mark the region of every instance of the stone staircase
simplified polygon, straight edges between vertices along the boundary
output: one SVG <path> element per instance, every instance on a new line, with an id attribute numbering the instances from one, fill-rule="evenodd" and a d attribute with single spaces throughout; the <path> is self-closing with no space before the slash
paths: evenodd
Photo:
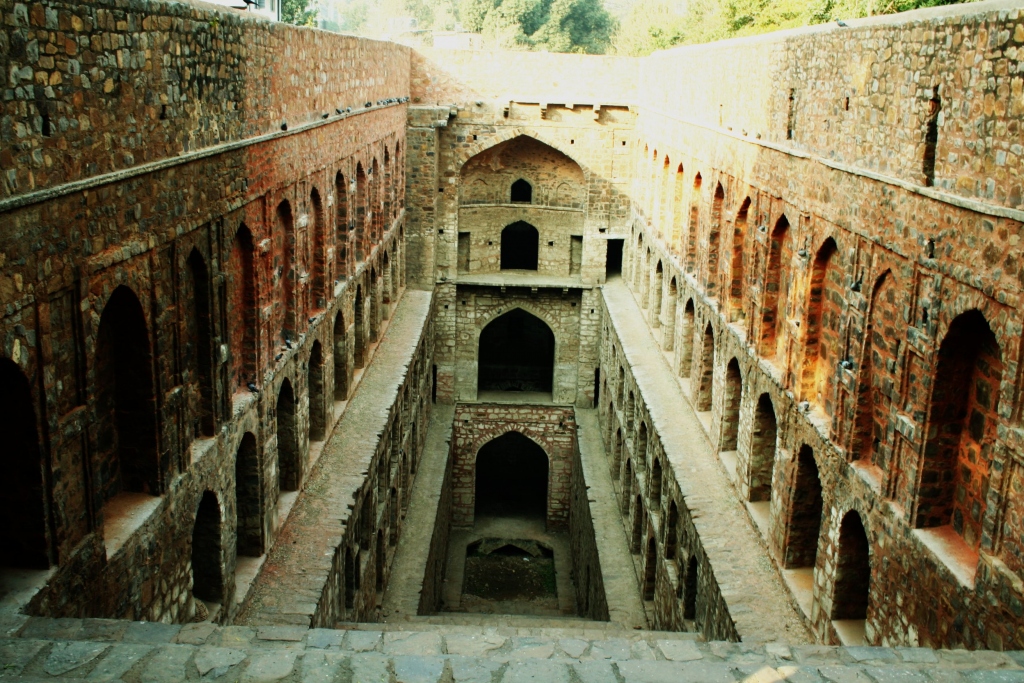
<path id="1" fill-rule="evenodd" d="M 576 619 L 508 618 L 478 615 L 488 623 L 473 623 L 477 615 L 443 615 L 383 624 L 342 624 L 336 629 L 308 629 L 290 626 L 218 626 L 208 623 L 181 625 L 94 619 L 5 618 L 0 625 L 0 680 L 121 681 L 128 683 L 159 683 L 190 680 L 313 683 L 715 683 L 790 681 L 794 682 L 889 682 L 1024 683 L 1024 653 L 945 651 L 916 648 L 792 646 L 776 643 L 702 642 L 697 634 L 625 630 Z"/>

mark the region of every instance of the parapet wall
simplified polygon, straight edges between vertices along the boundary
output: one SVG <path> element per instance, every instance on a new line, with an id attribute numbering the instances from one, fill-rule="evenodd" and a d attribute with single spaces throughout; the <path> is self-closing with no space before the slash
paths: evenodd
<path id="1" fill-rule="evenodd" d="M 210 5 L 147 0 L 127 6 L 112 0 L 88 3 L 58 2 L 5 4 L 5 35 L 0 47 L 0 67 L 7 78 L 3 118 L 0 199 L 211 147 L 313 122 L 341 108 L 362 109 L 366 103 L 409 94 L 409 49 L 399 45 L 265 21 Z"/>
<path id="2" fill-rule="evenodd" d="M 832 24 L 669 50 L 643 60 L 637 98 L 641 112 L 652 112 L 705 128 L 719 129 L 755 143 L 784 145 L 789 149 L 917 185 L 933 186 L 938 191 L 1007 208 L 1024 209 L 1019 123 L 1024 110 L 1024 76 L 1018 73 L 1017 52 L 1024 37 L 1019 21 L 1019 3 L 1000 0 L 849 21 L 847 26 Z M 749 164 L 758 149 L 752 146 L 742 157 Z M 933 141 L 930 151 L 928 139 L 931 122 Z M 929 154 L 933 169 L 925 172 Z"/>

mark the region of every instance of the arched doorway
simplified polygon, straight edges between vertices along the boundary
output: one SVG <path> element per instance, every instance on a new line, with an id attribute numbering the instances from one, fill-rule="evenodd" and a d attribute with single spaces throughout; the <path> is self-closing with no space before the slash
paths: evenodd
<path id="1" fill-rule="evenodd" d="M 862 644 L 864 640 L 864 623 L 867 617 L 870 589 L 870 560 L 869 543 L 860 515 L 855 511 L 849 511 L 843 519 L 840 526 L 838 554 L 835 567 L 835 581 L 832 605 L 832 619 L 844 642 L 851 644 Z"/>
<path id="2" fill-rule="evenodd" d="M 279 487 L 280 491 L 298 491 L 301 479 L 301 464 L 294 395 L 290 382 L 285 379 L 280 389 L 276 406 L 276 421 Z"/>
<path id="3" fill-rule="evenodd" d="M 219 602 L 223 596 L 223 584 L 221 536 L 221 511 L 216 495 L 211 491 L 206 491 L 201 499 L 196 515 L 192 538 L 192 555 L 191 560 L 193 579 L 193 595 L 197 599 L 209 602 Z"/>
<path id="4" fill-rule="evenodd" d="M 333 333 L 334 390 L 334 397 L 336 401 L 345 401 L 348 396 L 348 361 L 345 335 L 346 331 L 343 313 L 339 310 L 335 318 Z"/>
<path id="5" fill-rule="evenodd" d="M 548 491 L 548 456 L 542 448 L 522 433 L 511 431 L 492 440 L 479 449 L 476 462 L 475 517 L 514 517 L 546 519 Z"/>
<path id="6" fill-rule="evenodd" d="M 196 373 L 195 382 L 198 386 L 199 402 L 199 414 L 194 431 L 197 436 L 210 437 L 214 435 L 215 426 L 214 409 L 214 394 L 212 360 L 212 327 L 209 286 L 209 276 L 205 261 L 197 249 L 193 249 L 188 259 L 188 265 L 191 282 L 191 291 L 189 295 L 192 301 L 191 314 L 187 320 L 191 361 Z"/>
<path id="7" fill-rule="evenodd" d="M 539 234 L 536 228 L 528 223 L 522 221 L 518 221 L 509 225 L 502 230 L 501 236 L 500 269 L 505 269 L 538 270 Z"/>
<path id="8" fill-rule="evenodd" d="M 246 432 L 243 436 L 236 454 L 235 473 L 237 554 L 241 556 L 257 557 L 263 554 L 263 517 L 261 501 L 260 467 L 256 439 L 252 433 Z"/>
<path id="9" fill-rule="evenodd" d="M 325 436 L 327 419 L 325 411 L 324 398 L 324 364 L 321 344 L 314 340 L 308 363 L 307 380 L 309 404 L 309 440 L 323 440 Z"/>
<path id="10" fill-rule="evenodd" d="M 491 321 L 481 332 L 479 347 L 478 391 L 513 391 L 551 393 L 553 382 L 555 340 L 553 332 L 542 320 L 521 309 L 517 308 Z"/>
<path id="11" fill-rule="evenodd" d="M 120 286 L 113 292 L 102 313 L 97 338 L 96 365 L 96 420 L 97 442 L 92 461 L 93 489 L 98 508 L 120 492 L 134 492 L 155 495 L 160 494 L 160 485 L 151 353 L 147 325 L 142 306 L 134 292 L 126 286 Z"/>
<path id="12" fill-rule="evenodd" d="M 6 481 L 0 501 L 0 566 L 45 569 L 49 564 L 47 548 L 42 467 L 33 398 L 29 382 L 17 364 L 8 359 L 0 358 L 0 432 L 4 437 L 2 464 Z"/>

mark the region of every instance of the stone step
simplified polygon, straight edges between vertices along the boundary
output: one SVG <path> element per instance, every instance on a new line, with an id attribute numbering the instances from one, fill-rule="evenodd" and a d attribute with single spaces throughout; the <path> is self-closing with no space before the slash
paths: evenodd
<path id="1" fill-rule="evenodd" d="M 503 635 L 496 626 L 462 632 L 470 626 L 434 624 L 417 631 L 394 630 L 392 624 L 353 624 L 351 629 L 308 629 L 286 626 L 245 627 L 205 624 L 176 625 L 92 619 L 30 619 L 0 625 L 0 676 L 3 680 L 120 681 L 168 683 L 186 680 L 271 681 L 341 683 L 508 683 L 523 681 L 594 683 L 732 683 L 740 681 L 885 681 L 979 683 L 1024 683 L 1024 652 L 946 651 L 915 648 L 797 646 L 778 644 L 706 642 L 650 631 L 631 631 L 628 638 L 609 632 L 591 639 L 575 634 L 543 636 Z"/>
<path id="2" fill-rule="evenodd" d="M 354 630 L 413 631 L 478 633 L 484 630 L 505 635 L 529 635 L 563 637 L 571 633 L 583 638 L 634 637 L 644 637 L 654 634 L 661 638 L 685 640 L 703 640 L 703 636 L 695 632 L 663 632 L 628 628 L 616 622 L 604 622 L 571 617 L 447 613 L 436 615 L 407 617 L 396 619 L 392 617 L 385 623 L 370 623 L 338 622 L 335 627 L 339 629 Z"/>

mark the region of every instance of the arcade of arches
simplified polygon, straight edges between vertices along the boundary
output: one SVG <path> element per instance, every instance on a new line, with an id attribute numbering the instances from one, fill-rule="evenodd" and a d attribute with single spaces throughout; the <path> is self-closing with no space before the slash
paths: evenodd
<path id="1" fill-rule="evenodd" d="M 17 144 L 0 156 L 0 424 L 8 473 L 0 507 L 0 614 L 256 626 L 351 627 L 354 622 L 473 624 L 541 617 L 569 627 L 698 632 L 706 640 L 1024 649 L 1024 449 L 1019 392 L 1024 208 L 1015 136 L 1022 112 L 1012 52 L 1024 48 L 1024 20 L 990 2 L 909 16 L 922 30 L 882 20 L 633 58 L 430 50 L 239 17 L 220 9 L 151 2 L 152 18 L 108 0 L 91 5 L 45 0 L 37 9 L 5 11 L 3 27 Z M 142 43 L 163 54 L 160 70 L 106 55 L 108 76 L 87 75 L 70 47 Z M 800 54 L 846 54 L 853 38 L 863 45 L 902 45 L 893 57 L 801 62 Z M 226 58 L 259 44 L 273 73 Z M 983 62 L 992 82 L 983 89 L 960 77 L 963 65 Z M 146 150 L 99 151 L 96 139 L 131 140 Z M 156 104 L 170 76 L 182 92 Z M 547 81 L 578 84 L 571 101 Z M 232 107 L 198 107 L 216 93 Z"/>

